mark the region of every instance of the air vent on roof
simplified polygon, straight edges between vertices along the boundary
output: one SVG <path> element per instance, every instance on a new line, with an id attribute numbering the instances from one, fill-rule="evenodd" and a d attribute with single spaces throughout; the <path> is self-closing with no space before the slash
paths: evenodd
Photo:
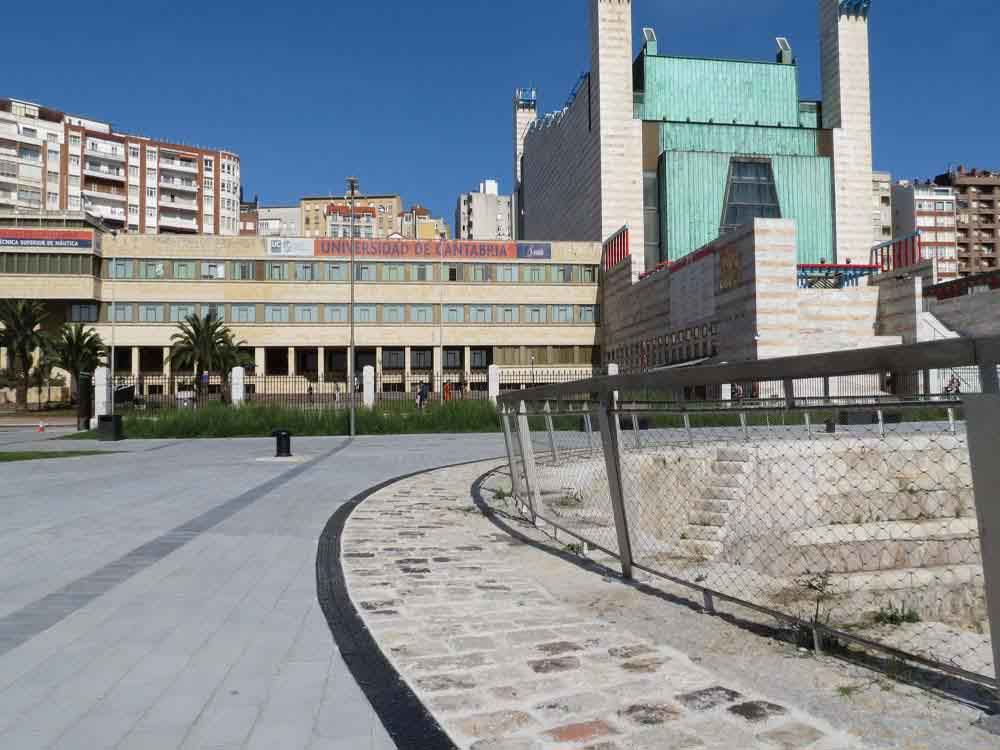
<path id="1" fill-rule="evenodd" d="M 777 37 L 776 42 L 778 46 L 777 62 L 783 64 L 794 64 L 794 60 L 792 48 L 787 38 L 781 37 Z"/>
<path id="2" fill-rule="evenodd" d="M 657 44 L 657 38 L 654 29 L 646 26 L 642 31 L 644 38 L 644 48 L 648 55 L 656 55 L 658 51 Z"/>

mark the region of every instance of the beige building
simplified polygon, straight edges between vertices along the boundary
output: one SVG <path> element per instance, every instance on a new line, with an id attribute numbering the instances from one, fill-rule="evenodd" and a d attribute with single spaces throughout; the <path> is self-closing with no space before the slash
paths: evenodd
<path id="1" fill-rule="evenodd" d="M 226 321 L 254 358 L 256 375 L 300 375 L 316 382 L 346 382 L 351 314 L 356 324 L 358 368 L 372 364 L 386 389 L 408 391 L 416 379 L 459 377 L 485 371 L 492 364 L 515 369 L 534 367 L 540 380 L 551 367 L 588 375 L 599 354 L 598 266 L 601 246 L 593 243 L 507 243 L 356 240 L 355 307 L 350 309 L 350 240 L 235 237 L 117 235 L 102 231 L 81 214 L 67 214 L 25 226 L 11 214 L 0 215 L 0 295 L 45 301 L 51 327 L 68 321 L 93 325 L 107 343 L 115 341 L 117 373 L 158 375 L 170 372 L 165 358 L 178 322 L 190 315 L 214 314 Z"/>
<path id="2" fill-rule="evenodd" d="M 350 206 L 350 200 L 342 196 L 323 196 L 302 198 L 299 205 L 300 213 L 299 227 L 301 231 L 301 236 L 314 238 L 327 236 L 328 223 L 327 218 L 327 209 L 331 206 Z M 378 218 L 375 238 L 386 239 L 396 231 L 396 218 L 403 210 L 403 201 L 399 195 L 359 195 L 355 199 L 357 207 L 372 208 L 376 211 Z"/>
<path id="3" fill-rule="evenodd" d="M 396 218 L 394 229 L 395 236 L 404 239 L 437 240 L 451 238 L 451 230 L 444 218 L 434 218 L 428 209 L 415 204 L 409 210 L 402 212 Z"/>
<path id="4" fill-rule="evenodd" d="M 511 196 L 500 195 L 497 180 L 486 180 L 480 183 L 478 191 L 459 195 L 455 215 L 455 230 L 456 238 L 470 240 L 494 240 L 507 241 L 515 239 L 512 221 L 512 203 Z"/>
<path id="5" fill-rule="evenodd" d="M 893 222 L 893 235 L 898 238 L 919 232 L 919 245 L 922 260 L 939 260 L 937 267 L 941 278 L 953 278 L 959 276 L 957 197 L 952 188 L 928 183 L 901 181 L 892 186 Z"/>
<path id="6" fill-rule="evenodd" d="M 110 124 L 69 115 L 37 104 L 11 99 L 0 99 L 0 209 L 83 211 L 119 231 L 148 234 L 193 233 L 236 235 L 240 232 L 240 159 L 234 153 L 154 140 L 144 136 L 114 132 Z"/>
<path id="7" fill-rule="evenodd" d="M 873 240 L 875 244 L 879 244 L 891 240 L 893 235 L 892 186 L 892 175 L 887 172 L 873 172 L 873 205 L 872 209 L 873 231 Z"/>

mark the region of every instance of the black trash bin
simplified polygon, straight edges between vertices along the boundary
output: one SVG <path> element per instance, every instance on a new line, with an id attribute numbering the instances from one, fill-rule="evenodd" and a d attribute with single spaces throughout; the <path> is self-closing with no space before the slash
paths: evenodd
<path id="1" fill-rule="evenodd" d="M 289 458 L 292 456 L 291 451 L 291 435 L 289 431 L 285 430 L 275 430 L 271 435 L 276 438 L 276 458 Z"/>
<path id="2" fill-rule="evenodd" d="M 120 441 L 124 438 L 122 418 L 120 415 L 102 415 L 98 417 L 97 432 L 97 439 L 100 441 Z"/>

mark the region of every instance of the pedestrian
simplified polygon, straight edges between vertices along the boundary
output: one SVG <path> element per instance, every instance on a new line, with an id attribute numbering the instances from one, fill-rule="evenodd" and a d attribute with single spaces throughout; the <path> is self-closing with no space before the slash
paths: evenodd
<path id="1" fill-rule="evenodd" d="M 418 405 L 420 409 L 423 409 L 426 405 L 429 398 L 429 388 L 427 382 L 421 382 L 418 393 Z"/>

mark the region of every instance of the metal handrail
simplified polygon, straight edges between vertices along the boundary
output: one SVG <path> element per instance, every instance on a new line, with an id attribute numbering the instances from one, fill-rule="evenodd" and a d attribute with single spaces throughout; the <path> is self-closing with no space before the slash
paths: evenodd
<path id="1" fill-rule="evenodd" d="M 582 393 L 595 394 L 597 398 L 619 391 L 634 391 L 643 389 L 668 390 L 692 386 L 720 385 L 756 381 L 776 381 L 829 378 L 877 372 L 911 372 L 977 366 L 985 370 L 1000 363 L 1000 337 L 953 339 L 905 345 L 840 351 L 810 355 L 760 360 L 730 364 L 708 365 L 615 376 L 591 378 L 570 383 L 547 385 L 500 395 L 499 402 L 513 408 L 523 401 L 555 401 Z"/>

